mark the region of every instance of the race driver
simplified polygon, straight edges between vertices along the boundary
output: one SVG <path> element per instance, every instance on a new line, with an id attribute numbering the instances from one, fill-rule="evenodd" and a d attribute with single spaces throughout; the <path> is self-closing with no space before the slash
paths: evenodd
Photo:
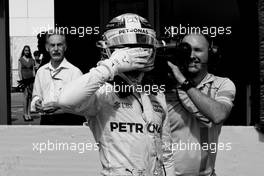
<path id="1" fill-rule="evenodd" d="M 147 20 L 136 14 L 124 14 L 114 18 L 107 24 L 105 33 L 103 35 L 103 40 L 98 42 L 98 46 L 104 51 L 103 58 L 98 64 L 87 73 L 64 88 L 59 99 L 59 104 L 67 110 L 72 111 L 86 116 L 88 123 L 99 146 L 100 157 L 101 163 L 103 168 L 101 174 L 107 176 L 166 176 L 173 175 L 173 164 L 171 160 L 171 153 L 168 146 L 171 141 L 168 121 L 167 116 L 166 103 L 164 94 L 159 91 L 149 94 L 143 91 L 145 89 L 134 89 L 141 84 L 144 73 L 153 69 L 156 45 L 156 37 L 155 32 L 151 27 Z"/>

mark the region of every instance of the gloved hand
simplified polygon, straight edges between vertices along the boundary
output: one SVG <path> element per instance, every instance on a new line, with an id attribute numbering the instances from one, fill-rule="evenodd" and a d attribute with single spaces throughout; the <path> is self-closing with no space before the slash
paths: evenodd
<path id="1" fill-rule="evenodd" d="M 150 54 L 150 52 L 141 48 L 121 48 L 123 49 L 118 49 L 112 53 L 111 57 L 110 58 L 99 62 L 98 65 L 104 65 L 114 72 L 113 74 L 116 75 L 119 73 L 128 72 L 128 71 L 137 70 L 141 69 L 145 67 L 148 61 L 147 59 Z"/>

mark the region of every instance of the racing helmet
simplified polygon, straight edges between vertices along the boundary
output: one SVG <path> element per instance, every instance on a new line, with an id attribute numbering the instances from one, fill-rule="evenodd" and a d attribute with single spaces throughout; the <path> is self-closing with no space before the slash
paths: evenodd
<path id="1" fill-rule="evenodd" d="M 139 15 L 130 13 L 126 13 L 116 17 L 111 20 L 106 26 L 105 31 L 102 36 L 102 40 L 97 42 L 97 47 L 101 48 L 101 52 L 102 58 L 100 59 L 108 59 L 111 55 L 115 49 L 119 48 L 130 47 L 140 47 L 149 49 L 152 51 L 149 57 L 147 57 L 148 61 L 145 68 L 140 71 L 148 71 L 154 68 L 154 62 L 156 50 L 157 42 L 156 38 L 156 34 L 147 20 Z"/>

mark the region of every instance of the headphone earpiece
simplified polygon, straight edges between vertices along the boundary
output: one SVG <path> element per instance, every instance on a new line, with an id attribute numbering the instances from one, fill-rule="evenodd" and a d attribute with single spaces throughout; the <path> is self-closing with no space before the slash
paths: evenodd
<path id="1" fill-rule="evenodd" d="M 216 45 L 215 45 L 213 40 L 208 38 L 207 36 L 206 38 L 209 43 L 208 56 L 208 68 L 209 72 L 214 72 L 216 70 L 216 66 L 218 65 L 221 58 L 221 53 L 220 55 L 219 47 Z"/>
<path id="2" fill-rule="evenodd" d="M 209 49 L 208 49 L 210 53 L 210 55 L 217 54 L 219 49 L 218 50 L 218 46 L 214 45 L 214 42 L 211 38 L 211 41 L 208 41 L 209 45 Z M 207 40 L 209 40 L 208 38 Z"/>

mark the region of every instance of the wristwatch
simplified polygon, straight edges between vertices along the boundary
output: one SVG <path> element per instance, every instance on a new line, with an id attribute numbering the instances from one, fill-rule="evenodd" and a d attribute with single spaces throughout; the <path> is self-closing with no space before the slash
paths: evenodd
<path id="1" fill-rule="evenodd" d="M 180 85 L 180 87 L 179 88 L 184 91 L 185 91 L 185 92 L 189 90 L 190 88 L 195 87 L 193 83 L 187 79 Z"/>

